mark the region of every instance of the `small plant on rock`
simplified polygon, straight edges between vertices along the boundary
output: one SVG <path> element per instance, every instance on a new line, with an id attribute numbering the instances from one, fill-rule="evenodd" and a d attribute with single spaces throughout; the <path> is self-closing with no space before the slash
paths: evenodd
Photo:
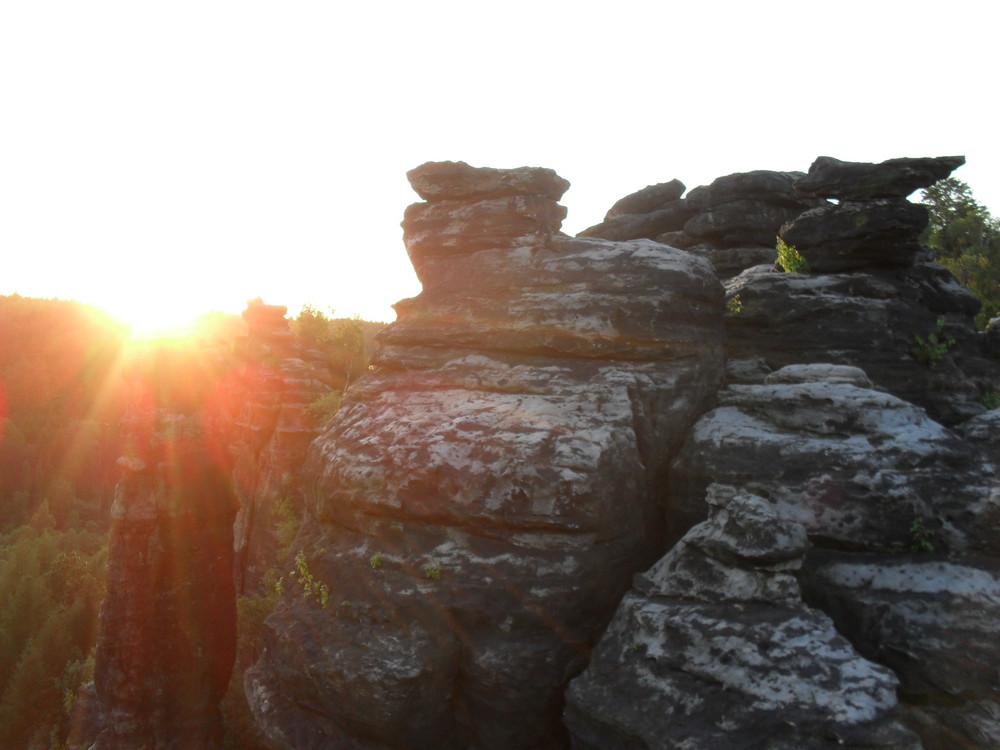
<path id="1" fill-rule="evenodd" d="M 442 567 L 439 561 L 433 561 L 424 566 L 423 571 L 426 578 L 433 581 L 440 581 L 442 574 Z"/>
<path id="2" fill-rule="evenodd" d="M 732 315 L 738 315 L 742 313 L 743 309 L 743 304 L 740 295 L 736 294 L 729 298 L 726 302 L 726 308 L 728 313 Z"/>
<path id="3" fill-rule="evenodd" d="M 936 329 L 924 337 L 918 335 L 914 336 L 917 346 L 910 352 L 916 360 L 933 369 L 947 353 L 955 343 L 955 339 L 945 338 L 943 333 L 944 323 L 944 318 L 940 316 L 937 320 Z"/>
<path id="4" fill-rule="evenodd" d="M 790 273 L 801 273 L 806 274 L 811 272 L 809 263 L 799 252 L 794 246 L 786 244 L 781 237 L 777 237 L 776 247 L 777 251 L 777 264 L 784 271 Z"/>
<path id="5" fill-rule="evenodd" d="M 304 552 L 300 550 L 295 557 L 295 569 L 289 573 L 290 578 L 297 579 L 302 589 L 302 594 L 305 599 L 315 599 L 323 609 L 328 605 L 330 593 L 328 586 L 314 576 L 310 570 Z"/>
<path id="6" fill-rule="evenodd" d="M 370 558 L 370 564 L 372 569 L 377 570 L 381 568 L 384 563 L 384 556 L 380 551 L 376 551 Z"/>
<path id="7" fill-rule="evenodd" d="M 984 395 L 982 400 L 987 409 L 993 409 L 1000 408 L 1000 392 L 989 392 Z"/>
<path id="8" fill-rule="evenodd" d="M 916 552 L 933 552 L 935 548 L 933 542 L 935 533 L 934 530 L 926 526 L 923 518 L 918 517 L 913 520 L 910 527 L 911 541 L 911 551 Z"/>

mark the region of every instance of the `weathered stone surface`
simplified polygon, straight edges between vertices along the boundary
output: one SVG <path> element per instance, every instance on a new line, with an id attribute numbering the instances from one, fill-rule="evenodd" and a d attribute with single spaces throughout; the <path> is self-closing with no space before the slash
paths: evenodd
<path id="1" fill-rule="evenodd" d="M 877 386 L 928 410 L 932 418 L 949 426 L 983 413 L 982 394 L 1000 389 L 1000 369 L 987 357 L 985 336 L 976 331 L 972 317 L 978 309 L 978 300 L 956 282 L 952 275 L 936 264 L 919 264 L 910 269 L 861 271 L 852 273 L 807 275 L 776 272 L 769 267 L 751 269 L 725 283 L 728 298 L 739 297 L 741 311 L 726 317 L 729 357 L 737 359 L 763 358 L 773 370 L 791 364 L 825 362 L 862 368 Z M 932 334 L 946 345 L 930 360 L 919 340 L 927 342 Z"/>
<path id="2" fill-rule="evenodd" d="M 872 388 L 873 384 L 864 371 L 859 368 L 845 365 L 834 365 L 821 363 L 800 365 L 788 365 L 775 372 L 768 374 L 763 381 L 769 385 L 818 382 L 837 383 L 845 383 L 862 388 Z"/>
<path id="3" fill-rule="evenodd" d="M 780 228 L 803 212 L 804 206 L 793 206 L 752 199 L 740 199 L 704 207 L 698 210 L 683 226 L 684 233 L 724 246 L 756 245 L 773 247 Z"/>
<path id="4" fill-rule="evenodd" d="M 234 578 L 238 595 L 260 594 L 264 573 L 277 563 L 279 525 L 301 515 L 304 506 L 302 467 L 310 443 L 320 432 L 315 419 L 308 414 L 309 404 L 332 389 L 330 374 L 322 361 L 312 360 L 295 340 L 285 316 L 286 308 L 253 301 L 242 314 L 249 327 L 247 338 L 239 342 L 229 386 L 229 395 L 236 407 L 233 419 L 230 451 L 233 456 L 233 476 L 240 507 L 234 526 L 235 569 Z"/>
<path id="5" fill-rule="evenodd" d="M 744 173 L 736 173 L 718 178 L 707 186 L 700 186 L 689 191 L 686 201 L 693 210 L 698 211 L 736 201 L 756 201 L 802 209 L 817 205 L 817 200 L 800 192 L 795 185 L 796 181 L 806 175 L 800 172 L 780 172 L 765 170 L 758 170 Z"/>
<path id="6" fill-rule="evenodd" d="M 670 553 L 636 581 L 637 589 L 627 594 L 583 674 L 573 680 L 567 693 L 566 720 L 573 737 L 573 747 L 585 750 L 710 747 L 775 748 L 920 748 L 917 739 L 893 718 L 896 679 L 888 669 L 864 660 L 834 629 L 828 617 L 803 605 L 793 575 L 807 546 L 803 528 L 776 516 L 764 499 L 714 485 L 708 499 L 712 509 L 709 520 L 691 530 Z"/>
<path id="7" fill-rule="evenodd" d="M 965 156 L 910 158 L 895 158 L 878 164 L 841 161 L 832 157 L 820 156 L 813 162 L 807 175 L 796 180 L 794 184 L 797 189 L 805 193 L 822 197 L 850 201 L 857 201 L 884 198 L 904 198 L 918 189 L 928 187 L 935 182 L 948 176 L 965 162 Z"/>
<path id="8" fill-rule="evenodd" d="M 557 175 L 553 170 L 545 168 L 524 167 L 516 169 L 499 169 L 484 167 L 473 167 L 463 162 L 428 162 L 406 173 L 412 187 L 422 199 L 428 201 L 475 200 L 514 195 L 531 195 L 543 197 L 553 201 L 559 200 L 569 187 L 569 182 Z"/>
<path id="9" fill-rule="evenodd" d="M 607 213 L 604 220 L 607 221 L 622 215 L 651 213 L 664 208 L 669 204 L 678 200 L 687 188 L 680 180 L 674 179 L 668 182 L 648 186 L 617 201 Z"/>
<path id="10" fill-rule="evenodd" d="M 838 205 L 824 206 L 806 211 L 781 228 L 781 238 L 794 247 L 809 261 L 812 272 L 832 273 L 867 268 L 911 266 L 922 250 L 917 237 L 927 224 L 928 213 L 926 207 L 898 199 L 884 199 L 862 202 L 844 202 Z"/>
<path id="11" fill-rule="evenodd" d="M 223 425 L 213 423 L 213 411 L 203 400 L 212 383 L 174 382 L 162 355 L 133 373 L 132 399 L 124 427 L 127 437 L 122 480 L 118 486 L 112 511 L 107 594 L 102 609 L 95 668 L 96 692 L 104 727 L 94 746 L 94 750 L 173 750 L 221 747 L 222 729 L 218 704 L 227 687 L 235 653 L 236 637 L 232 523 L 237 507 L 230 480 Z"/>
<path id="12" fill-rule="evenodd" d="M 557 232 L 566 214 L 566 209 L 550 199 L 538 196 L 517 195 L 481 199 L 473 202 L 454 201 L 414 204 L 407 208 L 404 219 L 404 240 L 412 263 L 422 283 L 428 283 L 424 273 L 425 259 L 429 257 L 466 255 L 482 250 L 503 247 L 511 249 L 541 241 Z"/>
<path id="13" fill-rule="evenodd" d="M 865 656 L 892 668 L 900 680 L 899 690 L 905 722 L 919 733 L 927 750 L 958 750 L 1000 747 L 1000 641 L 995 630 L 1000 619 L 1000 564 L 980 558 L 974 561 L 951 560 L 933 555 L 866 555 L 819 552 L 811 556 L 802 576 L 807 600 L 831 614 L 837 626 Z"/>
<path id="14" fill-rule="evenodd" d="M 746 245 L 727 247 L 718 247 L 711 244 L 699 242 L 685 248 L 692 254 L 708 259 L 712 264 L 720 280 L 726 280 L 734 277 L 746 269 L 759 265 L 772 265 L 776 262 L 777 252 L 774 241 L 769 245 Z M 657 240 L 678 247 L 684 247 L 684 244 L 675 244 L 660 236 Z"/>
<path id="15" fill-rule="evenodd" d="M 632 573 L 647 566 L 661 551 L 662 507 L 658 481 L 683 434 L 722 379 L 721 290 L 707 262 L 656 243 L 550 237 L 518 248 L 483 249 L 461 262 L 433 262 L 424 268 L 430 284 L 421 295 L 398 306 L 399 321 L 385 331 L 375 370 L 353 388 L 329 430 L 313 444 L 312 465 L 318 484 L 305 529 L 309 571 L 330 588 L 327 610 L 290 590 L 269 619 L 267 651 L 247 678 L 248 695 L 259 724 L 275 748 L 365 747 L 454 748 L 565 747 L 566 736 L 560 720 L 563 690 L 610 617 Z"/>
<path id="16" fill-rule="evenodd" d="M 578 237 L 595 237 L 618 241 L 642 238 L 654 238 L 666 232 L 681 230 L 691 213 L 683 201 L 675 201 L 648 213 L 619 214 L 581 232 Z"/>
<path id="17" fill-rule="evenodd" d="M 733 385 L 719 394 L 719 405 L 696 423 L 674 464 L 671 513 L 677 513 L 681 529 L 706 512 L 701 500 L 706 484 L 715 481 L 746 487 L 769 498 L 782 517 L 799 521 L 818 544 L 856 550 L 907 550 L 912 542 L 911 527 L 918 519 L 932 526 L 939 545 L 948 550 L 989 549 L 1000 540 L 1000 526 L 996 522 L 996 497 L 991 498 L 991 470 L 975 447 L 933 421 L 921 410 L 886 393 L 860 387 L 825 365 L 773 373 L 766 385 Z"/>

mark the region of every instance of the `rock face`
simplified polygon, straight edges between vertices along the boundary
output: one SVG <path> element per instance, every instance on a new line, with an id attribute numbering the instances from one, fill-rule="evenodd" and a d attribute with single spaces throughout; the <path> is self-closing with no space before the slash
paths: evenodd
<path id="1" fill-rule="evenodd" d="M 127 417 L 128 448 L 120 462 L 123 472 L 112 510 L 107 596 L 103 605 L 95 668 L 96 693 L 105 723 L 94 750 L 221 748 L 221 721 L 217 706 L 227 686 L 235 652 L 236 636 L 232 529 L 237 503 L 232 489 L 224 420 L 207 401 L 212 381 L 196 383 L 176 378 L 166 355 L 151 359 L 132 373 L 132 398 Z"/>
<path id="2" fill-rule="evenodd" d="M 837 626 L 865 655 L 893 669 L 899 679 L 904 721 L 919 732 L 927 748 L 1000 748 L 1000 649 L 997 642 L 996 624 L 1000 615 L 1000 566 L 995 559 L 933 559 L 923 555 L 850 555 L 828 552 L 814 555 L 804 576 L 808 599 L 831 614 Z"/>
<path id="3" fill-rule="evenodd" d="M 911 527 L 919 518 L 933 524 L 939 545 L 955 551 L 995 549 L 1000 539 L 1000 526 L 991 521 L 990 472 L 979 449 L 932 420 L 920 408 L 873 388 L 864 373 L 856 368 L 806 365 L 787 367 L 772 374 L 761 385 L 732 385 L 719 394 L 719 405 L 703 417 L 690 432 L 672 473 L 671 505 L 681 529 L 697 518 L 706 487 L 713 481 L 743 486 L 767 497 L 783 517 L 797 519 L 818 542 L 843 549 L 891 551 L 909 550 L 912 540 Z"/>
<path id="4" fill-rule="evenodd" d="M 831 273 L 878 267 L 910 267 L 921 252 L 919 236 L 927 223 L 927 208 L 907 202 L 906 196 L 919 188 L 928 187 L 964 163 L 964 157 L 949 157 L 891 160 L 878 165 L 844 162 L 821 156 L 811 166 L 809 174 L 794 183 L 798 190 L 818 197 L 839 199 L 840 203 L 815 208 L 790 221 L 781 231 L 782 238 L 806 258 L 814 272 Z"/>
<path id="5" fill-rule="evenodd" d="M 462 164 L 429 164 L 410 173 L 410 180 L 428 202 L 409 208 L 404 226 L 407 248 L 425 286 L 420 297 L 397 304 L 398 322 L 384 331 L 375 370 L 351 391 L 331 427 L 312 446 L 311 467 L 319 479 L 301 541 L 312 587 L 286 584 L 286 593 L 269 620 L 266 653 L 247 677 L 247 692 L 258 723 L 274 748 L 563 748 L 568 741 L 561 720 L 563 688 L 580 670 L 634 573 L 662 554 L 662 480 L 667 461 L 718 386 L 722 373 L 721 290 L 707 262 L 645 239 L 621 243 L 558 236 L 552 185 L 565 184 L 548 170 L 480 171 Z"/>
<path id="6" fill-rule="evenodd" d="M 776 256 L 775 239 L 781 226 L 807 209 L 826 204 L 824 200 L 812 197 L 796 189 L 796 182 L 803 174 L 759 170 L 746 173 L 737 173 L 719 178 L 709 185 L 695 188 L 682 200 L 683 184 L 677 180 L 651 186 L 623 198 L 613 206 L 602 223 L 584 231 L 579 235 L 616 240 L 646 238 L 684 249 L 711 261 L 720 278 L 728 278 L 753 265 L 773 262 Z"/>
<path id="7" fill-rule="evenodd" d="M 949 431 L 912 405 L 870 387 L 861 371 L 840 366 L 815 365 L 784 368 L 759 385 L 732 385 L 720 394 L 720 403 L 694 426 L 672 472 L 673 493 L 689 523 L 698 513 L 713 515 L 713 507 L 698 500 L 709 481 L 732 482 L 768 498 L 768 507 L 780 518 L 800 522 L 818 548 L 808 552 L 799 577 L 807 602 L 831 615 L 838 629 L 866 657 L 892 668 L 900 680 L 901 717 L 929 748 L 983 748 L 996 746 L 1000 650 L 995 634 L 1000 540 L 1000 487 L 994 429 L 1000 421 L 1000 409 L 970 420 L 960 431 Z"/>
<path id="8" fill-rule="evenodd" d="M 737 300 L 736 312 L 727 316 L 728 352 L 730 359 L 763 359 L 772 370 L 796 363 L 825 362 L 861 367 L 878 387 L 926 409 L 934 420 L 952 426 L 983 412 L 983 396 L 999 388 L 997 359 L 990 347 L 988 334 L 977 332 L 973 320 L 980 302 L 944 268 L 918 258 L 924 253 L 916 239 L 924 222 L 924 209 L 897 197 L 826 206 L 806 211 L 781 229 L 784 240 L 796 246 L 812 267 L 812 274 L 780 273 L 772 267 L 755 267 L 726 282 L 728 300 Z M 901 180 L 892 164 L 887 175 L 879 178 L 884 165 L 845 165 L 846 175 L 864 174 L 834 188 L 816 189 L 825 195 L 861 195 L 866 191 L 884 195 L 889 189 L 877 190 L 870 184 L 895 184 Z M 929 160 L 937 173 L 953 160 Z"/>
<path id="9" fill-rule="evenodd" d="M 820 156 L 813 162 L 807 175 L 796 181 L 795 186 L 798 190 L 813 195 L 845 201 L 863 201 L 887 198 L 905 198 L 918 189 L 928 187 L 939 180 L 946 178 L 956 169 L 965 163 L 965 156 L 926 158 L 900 158 L 888 160 L 879 164 L 847 162 L 830 157 Z"/>
<path id="10" fill-rule="evenodd" d="M 896 678 L 889 669 L 864 660 L 834 628 L 828 616 L 803 604 L 794 574 L 808 546 L 803 526 L 780 517 L 765 499 L 714 484 L 706 497 L 711 510 L 707 521 L 693 528 L 662 560 L 636 579 L 635 588 L 626 595 L 585 672 L 571 683 L 567 696 L 566 719 L 578 750 L 675 749 L 694 747 L 743 748 L 920 748 L 920 742 L 894 718 Z"/>
<path id="11" fill-rule="evenodd" d="M 259 593 L 264 573 L 275 564 L 279 543 L 277 532 L 282 523 L 301 516 L 304 506 L 302 466 L 310 443 L 320 433 L 316 421 L 307 412 L 308 406 L 331 388 L 329 373 L 321 362 L 300 350 L 289 328 L 285 306 L 267 305 L 258 300 L 250 303 L 243 315 L 249 331 L 240 349 L 231 384 L 234 405 L 232 446 L 235 486 L 240 505 L 234 528 L 236 562 L 234 574 L 238 594 Z"/>

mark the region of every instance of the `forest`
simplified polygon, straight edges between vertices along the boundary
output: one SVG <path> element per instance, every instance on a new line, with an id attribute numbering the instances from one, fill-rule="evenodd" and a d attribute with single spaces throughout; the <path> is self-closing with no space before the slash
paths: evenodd
<path id="1" fill-rule="evenodd" d="M 97 308 L 68 301 L 0 295 L 0 602 L 0 748 L 64 748 L 78 694 L 92 679 L 100 607 L 104 596 L 110 510 L 120 472 L 121 424 L 127 397 L 123 372 L 132 367 L 176 367 L 175 380 L 182 381 L 184 368 L 205 367 L 205 351 L 214 351 L 213 366 L 230 367 L 239 356 L 239 341 L 247 329 L 238 315 L 205 315 L 192 339 L 133 344 L 123 326 Z M 308 409 L 318 424 L 335 412 L 340 391 L 363 373 L 380 325 L 355 319 L 334 318 L 308 305 L 289 323 L 298 342 L 324 355 L 333 387 Z"/>
<path id="2" fill-rule="evenodd" d="M 121 454 L 121 422 L 126 403 L 121 373 L 137 361 L 153 362 L 163 352 L 154 345 L 136 349 L 123 326 L 96 308 L 74 302 L 13 296 L 0 297 L 0 601 L 5 602 L 0 614 L 0 748 L 65 748 L 77 699 L 92 679 L 99 610 L 103 597 L 110 511 L 120 470 L 116 462 Z M 967 185 L 950 177 L 923 192 L 931 219 L 923 239 L 944 265 L 984 303 L 976 323 L 982 328 L 1000 312 L 1000 221 L 976 201 Z M 364 373 L 379 324 L 330 316 L 308 305 L 290 323 L 291 331 L 303 347 L 324 353 L 334 386 L 308 410 L 319 425 L 336 411 L 340 393 Z M 238 342 L 246 330 L 238 316 L 208 315 L 196 337 L 184 346 L 211 347 L 224 364 L 240 356 Z M 256 631 L 268 609 L 269 593 L 240 600 L 241 663 L 252 661 Z M 236 684 L 222 709 L 229 720 L 228 747 L 247 747 L 254 741 Z M 298 520 L 288 516 L 286 542 Z"/>

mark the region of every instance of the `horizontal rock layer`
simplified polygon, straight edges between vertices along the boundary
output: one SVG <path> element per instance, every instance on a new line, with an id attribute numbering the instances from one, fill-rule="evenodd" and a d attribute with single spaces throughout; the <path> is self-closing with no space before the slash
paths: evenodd
<path id="1" fill-rule="evenodd" d="M 506 242 L 503 230 L 495 247 L 465 245 L 460 256 L 426 255 L 424 293 L 397 306 L 399 321 L 384 332 L 374 371 L 349 392 L 334 423 L 313 445 L 311 467 L 318 480 L 302 540 L 310 573 L 330 589 L 327 609 L 294 589 L 269 618 L 266 654 L 248 675 L 248 694 L 259 723 L 275 747 L 556 748 L 567 743 L 561 720 L 562 691 L 605 626 L 632 573 L 648 565 L 660 551 L 663 513 L 658 482 L 672 453 L 717 386 L 722 372 L 721 290 L 708 263 L 651 241 L 621 243 L 540 235 L 528 242 Z"/>
<path id="2" fill-rule="evenodd" d="M 760 497 L 714 486 L 708 495 L 712 508 L 709 520 L 691 530 L 671 552 L 636 581 L 638 590 L 627 594 L 585 672 L 572 682 L 567 695 L 566 719 L 573 735 L 573 747 L 588 750 L 655 748 L 664 750 L 697 747 L 789 748 L 920 748 L 917 739 L 893 718 L 896 680 L 889 670 L 865 660 L 835 631 L 828 617 L 803 605 L 792 574 L 806 548 L 805 531 L 793 522 L 780 519 Z"/>

